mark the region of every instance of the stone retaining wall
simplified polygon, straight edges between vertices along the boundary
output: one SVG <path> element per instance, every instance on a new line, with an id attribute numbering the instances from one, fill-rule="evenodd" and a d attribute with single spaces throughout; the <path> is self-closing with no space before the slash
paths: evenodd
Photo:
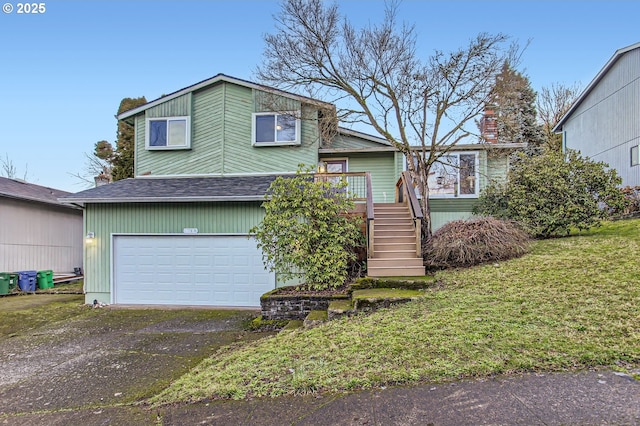
<path id="1" fill-rule="evenodd" d="M 261 314 L 263 319 L 268 320 L 304 320 L 310 311 L 319 310 L 327 310 L 330 302 L 336 300 L 348 299 L 347 295 L 341 296 L 331 295 L 333 296 L 301 295 L 286 294 L 284 295 L 273 294 L 278 290 L 266 294 L 261 297 Z"/>

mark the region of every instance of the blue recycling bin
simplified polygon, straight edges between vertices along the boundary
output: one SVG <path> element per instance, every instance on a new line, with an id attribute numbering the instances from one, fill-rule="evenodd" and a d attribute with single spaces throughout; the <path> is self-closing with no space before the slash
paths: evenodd
<path id="1" fill-rule="evenodd" d="M 31 292 L 35 292 L 36 288 L 37 271 L 33 270 L 33 271 L 17 271 L 18 277 L 18 285 L 21 291 Z"/>

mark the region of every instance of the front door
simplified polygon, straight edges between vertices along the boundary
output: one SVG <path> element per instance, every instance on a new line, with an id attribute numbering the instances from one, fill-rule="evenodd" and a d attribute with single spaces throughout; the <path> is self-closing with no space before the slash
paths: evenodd
<path id="1" fill-rule="evenodd" d="M 347 171 L 347 160 L 322 160 L 324 161 L 326 165 L 326 169 L 327 173 L 346 173 Z"/>

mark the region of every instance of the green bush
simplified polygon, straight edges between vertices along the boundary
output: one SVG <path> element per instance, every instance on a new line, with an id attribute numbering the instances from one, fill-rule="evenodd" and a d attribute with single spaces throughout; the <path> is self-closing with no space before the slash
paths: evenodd
<path id="1" fill-rule="evenodd" d="M 528 252 L 530 239 L 527 233 L 515 222 L 500 220 L 489 217 L 483 217 L 470 220 L 460 220 L 449 222 L 435 232 L 430 240 L 424 244 L 423 249 L 425 264 L 428 268 L 435 269 L 454 267 L 466 267 L 499 260 L 504 260 L 521 256 Z"/>
<path id="2" fill-rule="evenodd" d="M 612 210 L 612 216 L 616 218 L 623 218 L 638 217 L 640 214 L 640 186 L 627 186 L 619 190 L 623 195 L 627 201 L 627 204 L 622 209 L 616 208 Z"/>
<path id="3" fill-rule="evenodd" d="M 339 287 L 345 283 L 347 276 L 349 263 L 356 260 L 356 248 L 363 244 L 364 237 L 359 227 L 361 217 L 346 215 L 355 207 L 346 189 L 346 182 L 318 181 L 314 180 L 310 169 L 305 170 L 301 167 L 294 177 L 277 177 L 272 183 L 266 196 L 267 200 L 263 204 L 266 214 L 262 222 L 249 231 L 255 234 L 258 246 L 262 249 L 266 267 L 277 273 L 285 280 L 296 278 L 301 273 L 306 280 L 307 288 L 317 290 Z"/>
<path id="4" fill-rule="evenodd" d="M 617 186 L 622 182 L 615 170 L 608 169 L 606 164 L 581 157 L 578 152 L 569 150 L 566 154 L 549 150 L 540 155 L 528 157 L 523 154 L 518 155 L 509 173 L 506 185 L 491 184 L 481 195 L 473 213 L 518 221 L 523 224 L 525 228 L 533 237 L 545 238 L 567 235 L 572 228 L 585 229 L 599 225 L 602 220 L 608 218 L 611 211 L 624 208 L 627 202 Z"/>

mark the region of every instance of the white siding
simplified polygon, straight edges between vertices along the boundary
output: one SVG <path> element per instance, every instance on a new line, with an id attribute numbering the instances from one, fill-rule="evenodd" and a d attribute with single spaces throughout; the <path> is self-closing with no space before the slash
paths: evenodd
<path id="1" fill-rule="evenodd" d="M 72 272 L 75 267 L 82 267 L 83 222 L 81 210 L 76 210 L 39 203 L 26 202 L 3 198 L 0 201 L 0 272 L 13 272 L 23 270 L 52 270 L 56 272 Z"/>

